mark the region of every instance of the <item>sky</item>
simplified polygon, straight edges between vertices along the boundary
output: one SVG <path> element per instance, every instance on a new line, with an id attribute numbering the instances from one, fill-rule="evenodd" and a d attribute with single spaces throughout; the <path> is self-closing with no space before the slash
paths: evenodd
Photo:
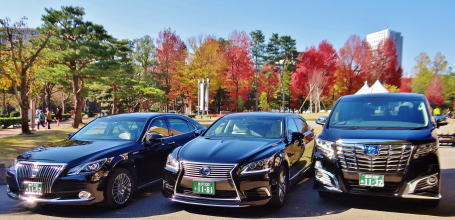
<path id="1" fill-rule="evenodd" d="M 387 28 L 401 33 L 403 37 L 403 68 L 406 75 L 414 73 L 415 57 L 421 52 L 427 52 L 432 58 L 437 51 L 446 56 L 450 66 L 455 67 L 455 1 L 447 0 L 433 1 L 409 0 L 351 0 L 335 1 L 323 0 L 301 1 L 241 0 L 188 0 L 182 1 L 163 0 L 0 0 L 0 18 L 8 17 L 15 21 L 24 16 L 28 18 L 28 27 L 36 27 L 41 25 L 41 18 L 45 8 L 59 8 L 63 5 L 82 6 L 86 11 L 86 20 L 103 25 L 110 34 L 119 39 L 133 39 L 148 35 L 155 38 L 162 29 L 171 28 L 184 40 L 194 37 L 209 35 L 227 38 L 233 30 L 249 32 L 259 29 L 269 38 L 273 32 L 282 35 L 289 35 L 296 39 L 298 51 L 302 51 L 311 46 L 316 45 L 322 40 L 326 40 L 333 44 L 336 49 L 341 48 L 350 35 L 356 34 L 363 38 L 368 34 Z"/>

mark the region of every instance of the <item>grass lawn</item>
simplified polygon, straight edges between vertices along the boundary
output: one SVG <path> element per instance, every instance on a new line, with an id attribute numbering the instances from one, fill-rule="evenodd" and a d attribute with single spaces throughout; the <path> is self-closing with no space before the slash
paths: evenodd
<path id="1" fill-rule="evenodd" d="M 54 126 L 51 130 L 46 129 L 42 129 L 38 131 L 34 131 L 33 134 L 27 135 L 22 135 L 22 134 L 4 138 L 0 138 L 0 163 L 6 163 L 8 166 L 14 158 L 20 154 L 26 151 L 41 145 L 47 144 L 64 139 L 68 136 L 66 135 L 73 132 L 77 129 L 73 129 L 69 124 L 62 125 L 58 127 L 54 124 Z"/>

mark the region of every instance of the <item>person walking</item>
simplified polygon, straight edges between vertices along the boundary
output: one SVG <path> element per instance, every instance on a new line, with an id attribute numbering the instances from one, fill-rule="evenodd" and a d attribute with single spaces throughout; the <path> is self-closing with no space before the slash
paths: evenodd
<path id="1" fill-rule="evenodd" d="M 60 106 L 58 106 L 57 109 L 55 116 L 57 122 L 57 126 L 59 126 L 60 121 L 62 121 L 62 108 L 61 110 Z"/>
<path id="2" fill-rule="evenodd" d="M 50 127 L 50 125 L 53 119 L 52 116 L 52 112 L 48 109 L 50 108 L 46 108 L 46 120 L 48 129 L 52 129 Z"/>
<path id="3" fill-rule="evenodd" d="M 38 108 L 37 113 L 37 121 L 38 125 L 37 126 L 37 130 L 39 130 L 40 124 L 44 129 L 45 127 L 45 115 L 42 110 L 39 110 Z"/>

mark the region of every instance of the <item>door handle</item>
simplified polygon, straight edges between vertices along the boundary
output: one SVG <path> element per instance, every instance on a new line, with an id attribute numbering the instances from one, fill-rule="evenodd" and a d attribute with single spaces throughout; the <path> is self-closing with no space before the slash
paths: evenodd
<path id="1" fill-rule="evenodd" d="M 169 141 L 169 145 L 175 145 L 177 143 L 174 141 L 170 142 Z"/>

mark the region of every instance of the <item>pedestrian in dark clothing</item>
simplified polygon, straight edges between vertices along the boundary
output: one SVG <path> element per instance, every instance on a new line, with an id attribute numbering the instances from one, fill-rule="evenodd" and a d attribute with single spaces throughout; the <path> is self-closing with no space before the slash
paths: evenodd
<path id="1" fill-rule="evenodd" d="M 61 120 L 62 122 L 62 111 L 60 107 L 57 107 L 57 110 L 55 116 L 57 123 L 58 127 Z"/>
<path id="2" fill-rule="evenodd" d="M 37 110 L 37 122 L 38 120 L 37 128 L 39 131 L 40 124 L 44 129 L 45 127 L 45 115 L 42 110 Z"/>

